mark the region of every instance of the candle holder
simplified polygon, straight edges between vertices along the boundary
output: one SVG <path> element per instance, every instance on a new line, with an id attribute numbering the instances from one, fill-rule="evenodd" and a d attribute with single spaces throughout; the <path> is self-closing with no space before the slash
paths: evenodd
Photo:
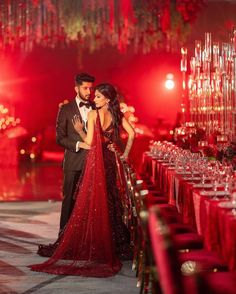
<path id="1" fill-rule="evenodd" d="M 186 51 L 181 52 L 182 56 L 181 63 L 181 71 L 185 73 L 184 80 L 188 79 L 188 95 L 190 119 L 196 126 L 205 130 L 208 137 L 213 133 L 219 132 L 228 142 L 235 138 L 236 138 L 236 30 L 234 28 L 230 37 L 229 43 L 220 43 L 216 41 L 212 42 L 212 38 L 211 33 L 206 32 L 204 46 L 202 46 L 201 40 L 196 40 L 195 43 L 194 56 L 190 58 L 190 74 L 186 78 L 186 61 L 187 55 Z M 186 86 L 185 80 L 183 83 L 184 87 Z"/>

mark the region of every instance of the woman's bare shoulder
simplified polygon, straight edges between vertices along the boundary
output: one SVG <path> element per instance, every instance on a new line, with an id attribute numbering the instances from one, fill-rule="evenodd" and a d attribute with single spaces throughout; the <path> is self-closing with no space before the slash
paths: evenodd
<path id="1" fill-rule="evenodd" d="M 97 116 L 97 111 L 95 110 L 91 110 L 88 114 L 88 119 L 95 119 Z"/>

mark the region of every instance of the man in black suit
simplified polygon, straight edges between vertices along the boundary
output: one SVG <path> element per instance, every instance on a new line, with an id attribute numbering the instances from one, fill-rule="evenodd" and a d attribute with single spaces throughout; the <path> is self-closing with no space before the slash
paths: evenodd
<path id="1" fill-rule="evenodd" d="M 64 104 L 59 110 L 56 125 L 56 142 L 65 149 L 63 164 L 64 179 L 63 186 L 63 198 L 61 210 L 60 227 L 59 235 L 62 230 L 63 230 L 69 219 L 75 202 L 73 198 L 78 180 L 79 180 L 84 163 L 87 150 L 80 148 L 84 144 L 82 139 L 75 129 L 72 123 L 73 116 L 78 116 L 83 123 L 86 131 L 87 116 L 89 111 L 93 108 L 93 104 L 90 100 L 93 84 L 96 78 L 86 73 L 81 73 L 75 76 L 75 90 L 77 94 L 75 99 L 67 104 Z"/>

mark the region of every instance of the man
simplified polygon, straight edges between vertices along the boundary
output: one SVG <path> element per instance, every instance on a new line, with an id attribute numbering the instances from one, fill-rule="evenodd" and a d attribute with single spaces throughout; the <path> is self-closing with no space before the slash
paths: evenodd
<path id="1" fill-rule="evenodd" d="M 56 142 L 65 149 L 63 164 L 64 179 L 63 184 L 63 197 L 61 209 L 60 226 L 59 235 L 58 239 L 55 243 L 51 243 L 47 245 L 39 244 L 37 253 L 41 256 L 48 257 L 52 256 L 52 255 L 59 243 L 60 235 L 69 219 L 74 206 L 75 201 L 73 196 L 84 165 L 85 156 L 87 152 L 87 150 L 83 148 L 85 144 L 79 134 L 75 131 L 72 120 L 75 116 L 78 116 L 85 127 L 86 132 L 86 127 L 88 112 L 95 107 L 93 102 L 90 100 L 93 84 L 96 78 L 86 73 L 81 73 L 75 76 L 75 90 L 77 94 L 76 98 L 67 104 L 64 104 L 59 110 L 56 123 Z"/>
<path id="2" fill-rule="evenodd" d="M 83 123 L 86 131 L 86 127 L 88 112 L 93 108 L 93 104 L 90 100 L 93 84 L 96 78 L 86 73 L 79 73 L 75 79 L 75 90 L 77 94 L 76 98 L 69 103 L 64 105 L 59 109 L 56 125 L 56 142 L 65 149 L 63 164 L 64 177 L 63 188 L 63 196 L 60 221 L 60 229 L 59 234 L 63 230 L 69 219 L 74 205 L 74 193 L 84 165 L 84 161 L 87 150 L 80 148 L 84 144 L 82 139 L 75 129 L 72 123 L 72 119 L 77 115 Z"/>

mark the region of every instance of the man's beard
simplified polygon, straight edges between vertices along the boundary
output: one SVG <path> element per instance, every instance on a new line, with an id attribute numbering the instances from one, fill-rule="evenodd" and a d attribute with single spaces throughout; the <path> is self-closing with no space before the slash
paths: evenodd
<path id="1" fill-rule="evenodd" d="M 90 99 L 90 95 L 85 95 L 87 96 L 81 95 L 83 94 L 79 91 L 78 90 L 78 95 L 82 100 L 87 101 Z"/>

